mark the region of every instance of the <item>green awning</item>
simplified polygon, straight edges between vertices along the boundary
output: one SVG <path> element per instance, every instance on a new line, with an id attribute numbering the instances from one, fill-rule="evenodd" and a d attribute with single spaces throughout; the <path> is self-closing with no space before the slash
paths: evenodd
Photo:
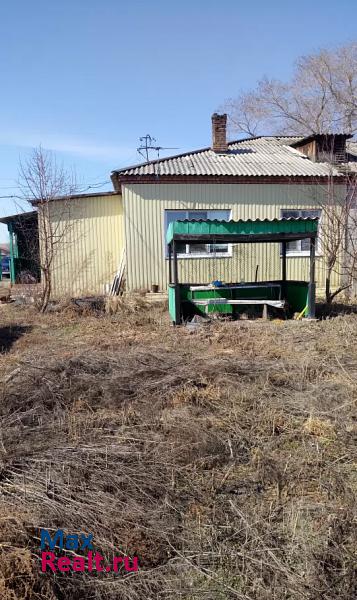
<path id="1" fill-rule="evenodd" d="M 207 243 L 222 242 L 228 243 L 251 242 L 267 241 L 276 242 L 287 240 L 288 241 L 316 237 L 318 230 L 318 218 L 284 218 L 278 219 L 225 221 L 211 220 L 189 220 L 175 221 L 170 223 L 167 231 L 166 241 L 169 245 L 173 240 L 178 241 L 185 241 L 188 243 Z"/>

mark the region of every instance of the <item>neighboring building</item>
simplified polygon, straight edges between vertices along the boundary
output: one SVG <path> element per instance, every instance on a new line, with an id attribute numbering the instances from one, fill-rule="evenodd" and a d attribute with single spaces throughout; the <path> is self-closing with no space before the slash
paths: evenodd
<path id="1" fill-rule="evenodd" d="M 10 276 L 10 260 L 9 255 L 10 253 L 9 248 L 9 244 L 0 243 L 0 281 L 4 278 L 9 278 Z"/>
<path id="2" fill-rule="evenodd" d="M 7 225 L 9 234 L 8 255 L 8 273 L 11 283 L 20 282 L 20 276 L 24 277 L 28 283 L 38 281 L 40 277 L 38 259 L 38 228 L 37 215 L 36 211 L 31 211 L 17 214 L 10 216 L 1 218 L 0 222 Z"/>
<path id="3" fill-rule="evenodd" d="M 226 116 L 214 114 L 212 118 L 212 147 L 113 171 L 111 177 L 116 192 L 77 195 L 71 198 L 69 210 L 63 210 L 63 200 L 51 201 L 51 216 L 59 232 L 66 230 L 60 249 L 56 253 L 53 271 L 53 290 L 55 296 L 103 293 L 113 279 L 125 248 L 126 256 L 126 290 L 149 290 L 155 285 L 162 291 L 167 291 L 168 265 L 165 235 L 169 222 L 178 219 L 269 219 L 291 216 L 318 216 L 325 201 L 332 176 L 338 197 L 345 198 L 346 185 L 343 173 L 346 167 L 357 170 L 357 143 L 348 141 L 348 134 L 301 137 L 264 136 L 226 143 Z M 184 244 L 180 250 L 180 281 L 200 283 L 220 279 L 226 281 L 250 281 L 280 278 L 280 246 L 264 244 L 232 246 L 222 245 L 195 247 Z M 308 279 L 308 249 L 303 241 L 288 244 L 288 279 Z M 319 246 L 317 250 L 316 276 L 318 293 L 323 294 L 325 283 L 325 259 Z M 340 277 L 335 272 L 331 286 L 339 287 Z"/>
<path id="4" fill-rule="evenodd" d="M 2 257 L 5 257 L 9 256 L 10 253 L 9 248 L 9 244 L 7 243 L 0 243 L 0 252 Z"/>
<path id="5" fill-rule="evenodd" d="M 53 276 L 53 295 L 57 297 L 74 296 L 89 294 L 102 294 L 106 285 L 111 283 L 118 267 L 118 263 L 124 244 L 123 236 L 121 196 L 114 192 L 91 194 L 79 194 L 69 199 L 60 199 L 50 202 L 50 211 L 55 237 L 61 241 L 55 248 L 52 270 Z M 39 259 L 29 262 L 28 253 L 36 257 L 44 244 L 41 223 L 36 210 L 30 213 L 2 218 L 0 221 L 7 224 L 10 235 L 10 251 L 11 279 L 13 283 L 25 282 L 30 282 L 26 277 L 29 270 L 34 277 L 34 281 L 39 280 Z"/>

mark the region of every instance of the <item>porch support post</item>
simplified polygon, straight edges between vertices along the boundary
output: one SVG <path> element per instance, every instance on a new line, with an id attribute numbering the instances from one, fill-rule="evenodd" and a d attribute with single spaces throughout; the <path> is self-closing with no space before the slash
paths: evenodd
<path id="1" fill-rule="evenodd" d="M 282 295 L 284 300 L 286 300 L 287 294 L 286 284 L 287 270 L 286 260 L 287 246 L 287 242 L 283 240 L 282 245 Z"/>
<path id="2" fill-rule="evenodd" d="M 282 243 L 282 281 L 285 282 L 286 282 L 287 271 L 286 266 L 286 257 L 287 247 L 287 243 L 288 242 L 284 241 Z"/>
<path id="3" fill-rule="evenodd" d="M 316 294 L 315 271 L 315 255 L 316 237 L 310 239 L 310 278 L 308 290 L 308 307 L 307 318 L 315 318 L 315 298 Z"/>
<path id="4" fill-rule="evenodd" d="M 169 270 L 169 284 L 173 283 L 172 282 L 172 247 L 171 243 L 169 244 L 168 245 L 168 252 Z"/>
<path id="5" fill-rule="evenodd" d="M 14 238 L 13 225 L 10 221 L 10 223 L 8 223 L 9 239 L 10 253 L 10 282 L 14 284 L 15 282 L 16 277 L 15 273 L 14 248 Z"/>
<path id="6" fill-rule="evenodd" d="M 177 251 L 177 244 L 174 239 L 172 242 L 173 256 L 173 280 L 175 291 L 175 324 L 178 325 L 181 323 L 181 305 L 180 288 L 178 278 L 178 274 Z"/>
<path id="7" fill-rule="evenodd" d="M 173 247 L 173 283 L 177 285 L 179 283 L 178 280 L 178 273 L 177 254 L 177 245 L 174 239 L 172 243 Z"/>

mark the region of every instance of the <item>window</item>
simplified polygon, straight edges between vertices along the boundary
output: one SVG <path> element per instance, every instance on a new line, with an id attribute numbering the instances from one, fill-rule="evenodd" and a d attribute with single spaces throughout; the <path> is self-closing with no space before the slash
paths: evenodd
<path id="1" fill-rule="evenodd" d="M 291 209 L 282 209 L 281 212 L 281 217 L 284 218 L 320 218 L 321 214 L 321 210 L 315 209 L 305 209 L 301 210 Z M 310 251 L 310 238 L 289 242 L 287 244 L 287 255 L 298 255 L 305 256 L 309 255 Z M 317 253 L 319 250 L 319 241 L 317 238 Z"/>
<path id="2" fill-rule="evenodd" d="M 229 221 L 231 217 L 231 210 L 165 210 L 165 225 L 164 229 L 165 237 L 165 254 L 167 258 L 168 256 L 166 241 L 166 234 L 168 226 L 172 221 L 189 219 L 190 220 L 208 219 L 213 220 L 215 219 L 220 220 Z M 181 257 L 188 257 L 231 256 L 231 245 L 227 244 L 192 244 L 178 243 L 178 255 Z"/>

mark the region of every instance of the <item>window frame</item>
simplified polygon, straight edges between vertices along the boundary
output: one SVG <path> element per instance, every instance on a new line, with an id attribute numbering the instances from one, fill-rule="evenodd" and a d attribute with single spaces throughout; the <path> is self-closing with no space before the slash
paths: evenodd
<path id="1" fill-rule="evenodd" d="M 174 209 L 169 208 L 164 210 L 164 256 L 167 261 L 168 259 L 168 251 L 166 241 L 166 234 L 168 226 L 167 215 L 171 212 L 175 212 L 186 213 L 185 219 L 188 218 L 188 214 L 193 212 L 196 213 L 206 213 L 209 220 L 209 212 L 219 212 L 224 211 L 228 213 L 228 222 L 231 218 L 233 209 L 227 208 L 188 209 L 172 208 Z M 177 257 L 180 259 L 196 259 L 232 258 L 232 244 L 227 242 L 227 252 L 207 252 L 191 253 L 187 251 L 191 244 L 186 244 L 186 253 L 177 252 Z M 206 248 L 211 246 L 214 244 L 205 244 Z"/>
<path id="2" fill-rule="evenodd" d="M 290 218 L 283 216 L 283 212 L 292 211 L 299 213 L 299 216 L 295 218 L 299 218 L 303 215 L 301 213 L 314 211 L 319 212 L 319 221 L 318 234 L 316 240 L 316 245 L 315 256 L 322 256 L 321 244 L 320 235 L 320 224 L 322 216 L 322 210 L 318 208 L 315 207 L 311 208 L 280 208 L 280 218 Z M 293 250 L 289 252 L 288 247 L 291 242 L 287 242 L 286 258 L 298 258 L 300 257 L 305 258 L 310 256 L 310 250 Z M 282 256 L 282 248 L 280 244 L 280 256 Z M 300 243 L 304 240 L 298 240 Z"/>

